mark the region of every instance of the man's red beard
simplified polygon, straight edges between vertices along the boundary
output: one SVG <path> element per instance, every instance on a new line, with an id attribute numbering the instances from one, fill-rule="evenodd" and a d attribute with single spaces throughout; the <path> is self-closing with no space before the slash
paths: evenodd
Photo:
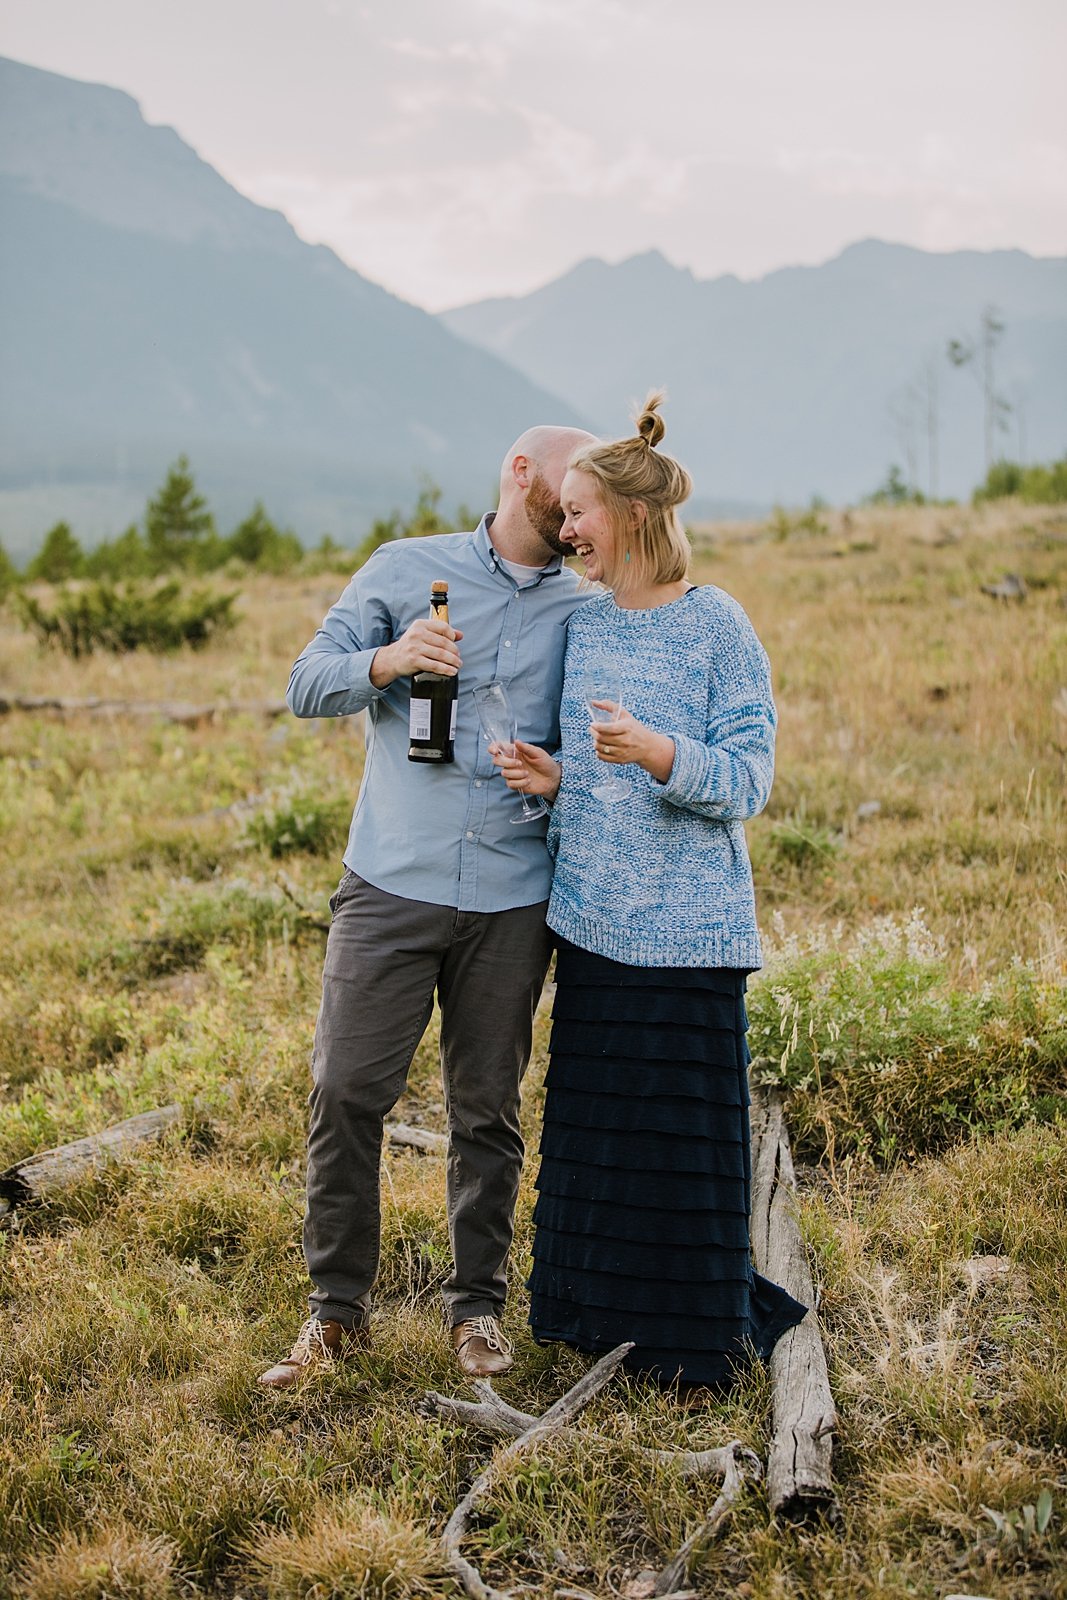
<path id="1" fill-rule="evenodd" d="M 529 524 L 550 549 L 559 554 L 570 554 L 570 547 L 564 544 L 559 535 L 565 519 L 565 515 L 557 497 L 550 488 L 544 476 L 539 469 L 535 469 L 524 500 L 524 509 Z"/>

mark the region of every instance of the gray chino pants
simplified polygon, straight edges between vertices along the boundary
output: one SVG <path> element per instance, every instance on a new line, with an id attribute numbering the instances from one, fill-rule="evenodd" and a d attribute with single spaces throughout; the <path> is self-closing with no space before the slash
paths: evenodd
<path id="1" fill-rule="evenodd" d="M 313 1286 L 311 1314 L 355 1326 L 368 1318 L 380 1252 L 380 1160 L 384 1119 L 403 1091 L 414 1052 L 431 1017 L 435 990 L 440 1001 L 442 1075 L 450 1141 L 447 1163 L 447 1209 L 454 1270 L 442 1290 L 450 1323 L 502 1311 L 506 1292 L 506 1266 L 524 1148 L 519 1129 L 520 1084 L 529 1059 L 533 1018 L 547 969 L 551 939 L 544 922 L 546 903 L 493 913 L 465 912 L 387 894 L 346 869 L 334 896 L 312 1060 L 304 1253 Z"/>

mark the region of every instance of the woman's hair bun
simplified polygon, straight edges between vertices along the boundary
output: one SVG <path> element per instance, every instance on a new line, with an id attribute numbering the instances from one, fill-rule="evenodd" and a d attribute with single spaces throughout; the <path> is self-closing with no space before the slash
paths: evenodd
<path id="1" fill-rule="evenodd" d="M 636 420 L 637 433 L 651 449 L 663 439 L 665 432 L 665 423 L 657 411 L 665 397 L 663 391 L 653 391 L 648 394 L 641 411 Z"/>

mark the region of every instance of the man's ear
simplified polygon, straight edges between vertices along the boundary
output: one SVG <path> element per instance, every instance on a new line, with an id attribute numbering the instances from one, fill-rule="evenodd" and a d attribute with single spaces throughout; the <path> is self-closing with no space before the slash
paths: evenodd
<path id="1" fill-rule="evenodd" d="M 531 475 L 531 468 L 529 460 L 524 454 L 518 454 L 512 459 L 511 467 L 514 480 L 519 487 L 523 489 L 528 488 Z"/>

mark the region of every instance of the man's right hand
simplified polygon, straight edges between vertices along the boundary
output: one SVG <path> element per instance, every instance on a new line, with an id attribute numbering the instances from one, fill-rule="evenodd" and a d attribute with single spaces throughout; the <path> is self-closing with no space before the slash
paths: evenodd
<path id="1" fill-rule="evenodd" d="M 394 643 L 378 648 L 371 665 L 369 682 L 377 689 L 384 689 L 398 678 L 409 677 L 417 672 L 432 672 L 451 677 L 459 673 L 462 662 L 455 642 L 463 637 L 462 632 L 441 621 L 420 617 Z"/>
<path id="2" fill-rule="evenodd" d="M 489 750 L 492 759 L 501 772 L 509 788 L 515 791 L 543 797 L 551 803 L 555 799 L 560 787 L 562 775 L 562 766 L 539 746 L 516 740 L 509 755 L 507 746 L 490 745 Z"/>

